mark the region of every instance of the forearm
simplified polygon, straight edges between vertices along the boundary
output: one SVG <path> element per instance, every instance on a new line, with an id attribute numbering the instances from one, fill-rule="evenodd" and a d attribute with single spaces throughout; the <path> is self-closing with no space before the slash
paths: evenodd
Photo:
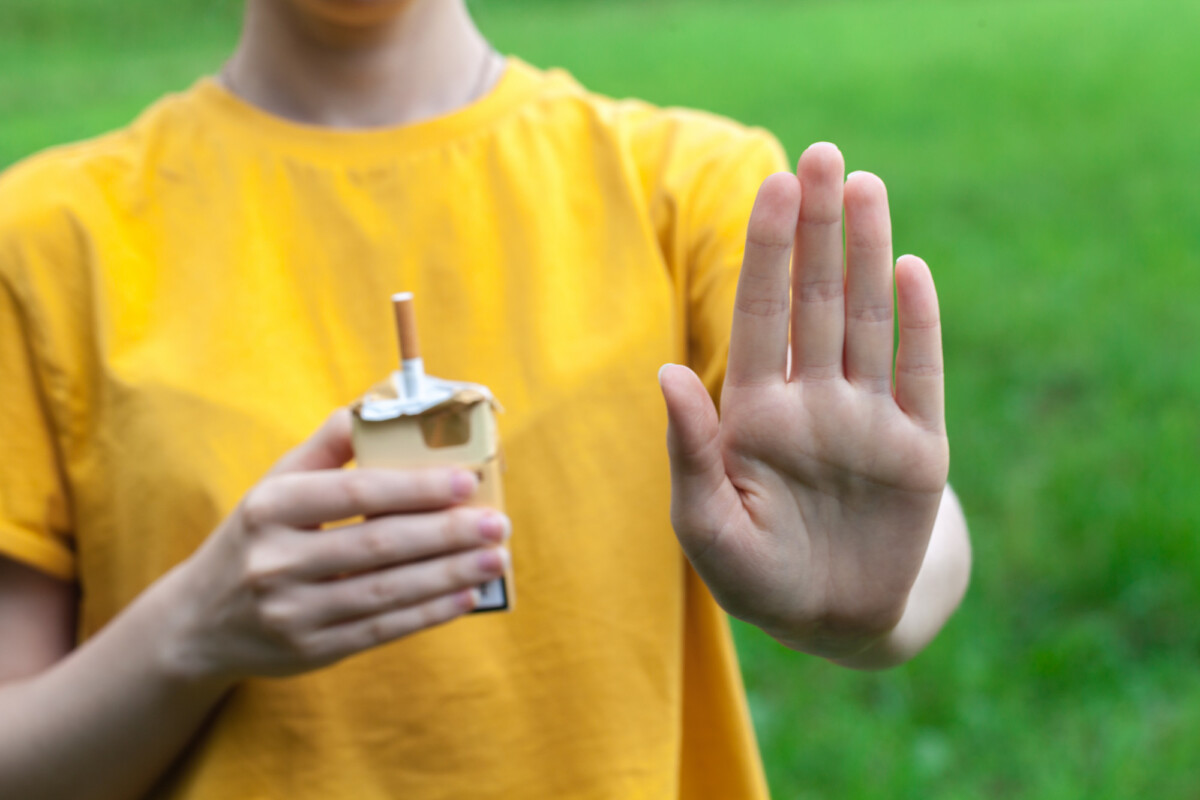
<path id="1" fill-rule="evenodd" d="M 509 561 L 504 543 L 512 524 L 492 509 L 464 506 L 478 487 L 472 472 L 459 469 L 341 469 L 352 455 L 350 414 L 340 409 L 314 435 L 284 456 L 194 554 L 157 582 L 91 640 L 48 666 L 37 658 L 0 659 L 0 675 L 25 675 L 30 664 L 42 667 L 34 676 L 0 686 L 0 798 L 127 800 L 144 796 L 190 740 L 216 704 L 235 682 L 249 676 L 290 676 L 313 671 L 350 656 L 460 617 L 475 606 L 474 588 L 506 573 Z M 63 599 L 52 585 L 41 584 L 51 599 L 35 600 L 38 581 L 5 580 L 0 569 L 0 634 L 6 619 L 29 619 L 31 611 L 61 624 Z M 354 518 L 365 520 L 317 534 L 327 523 Z M 26 643 L 49 638 L 25 633 Z"/>
<path id="2" fill-rule="evenodd" d="M 868 670 L 883 669 L 906 662 L 922 650 L 937 634 L 960 603 L 968 585 L 971 566 L 971 549 L 965 517 L 954 491 L 947 485 L 921 568 L 910 593 L 901 620 L 886 636 L 852 656 L 834 659 L 835 663 L 851 668 Z"/>
<path id="3" fill-rule="evenodd" d="M 171 575 L 152 587 L 87 643 L 39 674 L 0 687 L 0 797 L 85 800 L 129 800 L 143 796 L 176 757 L 229 686 L 227 682 L 189 676 L 172 664 L 171 642 L 181 604 L 172 601 Z"/>

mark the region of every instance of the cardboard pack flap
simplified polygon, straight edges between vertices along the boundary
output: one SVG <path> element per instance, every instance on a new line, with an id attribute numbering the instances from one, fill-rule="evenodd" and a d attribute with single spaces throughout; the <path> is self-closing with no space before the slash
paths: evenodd
<path id="1" fill-rule="evenodd" d="M 496 411 L 502 410 L 487 387 L 479 384 L 450 381 L 425 375 L 422 394 L 416 399 L 400 398 L 395 382 L 401 379 L 398 373 L 372 387 L 352 407 L 352 411 L 362 419 L 371 422 L 383 421 L 405 416 L 422 416 L 428 414 L 440 414 L 456 410 L 464 410 L 481 402 L 487 402 Z"/>

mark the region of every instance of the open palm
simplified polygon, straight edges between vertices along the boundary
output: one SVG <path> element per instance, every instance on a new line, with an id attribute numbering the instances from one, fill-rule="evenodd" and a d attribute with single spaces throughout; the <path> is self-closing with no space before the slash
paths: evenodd
<path id="1" fill-rule="evenodd" d="M 858 172 L 843 180 L 843 157 L 832 144 L 816 144 L 802 155 L 796 175 L 775 174 L 762 183 L 752 214 L 734 314 L 720 417 L 698 378 L 684 367 L 666 366 L 660 376 L 669 413 L 673 525 L 687 556 L 723 608 L 798 649 L 836 658 L 862 649 L 889 631 L 899 619 L 922 562 L 946 482 L 949 456 L 944 424 L 941 344 L 936 295 L 930 271 L 920 259 L 906 255 L 893 266 L 886 189 L 876 176 Z M 893 362 L 893 286 L 898 297 L 899 347 Z"/>

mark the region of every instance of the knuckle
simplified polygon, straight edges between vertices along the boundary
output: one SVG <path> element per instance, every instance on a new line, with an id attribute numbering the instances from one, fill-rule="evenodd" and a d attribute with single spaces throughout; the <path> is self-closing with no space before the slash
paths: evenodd
<path id="1" fill-rule="evenodd" d="M 798 227 L 802 233 L 802 237 L 829 237 L 841 235 L 843 226 L 843 208 L 841 203 L 833 202 L 814 202 L 810 199 L 807 204 L 802 200 L 798 223 Z"/>
<path id="2" fill-rule="evenodd" d="M 247 556 L 243 574 L 243 584 L 255 597 L 263 597 L 271 595 L 285 583 L 288 571 L 288 565 L 286 560 L 274 553 L 266 551 L 262 548 L 253 549 Z"/>
<path id="3" fill-rule="evenodd" d="M 436 603 L 425 603 L 412 609 L 415 613 L 417 629 L 424 629 L 432 627 L 442 621 L 437 611 Z"/>
<path id="4" fill-rule="evenodd" d="M 936 331 L 940 329 L 940 319 L 936 316 L 932 316 L 927 318 L 916 320 L 902 320 L 902 331 L 908 332 L 925 333 L 932 331 Z"/>
<path id="5" fill-rule="evenodd" d="M 390 640 L 391 638 L 391 631 L 385 619 L 381 617 L 377 617 L 372 619 L 367 623 L 365 639 L 367 648 L 378 646 Z"/>
<path id="6" fill-rule="evenodd" d="M 281 506 L 277 482 L 268 479 L 254 487 L 244 498 L 242 506 L 242 519 L 247 530 L 253 532 L 262 530 L 278 519 Z"/>
<path id="7" fill-rule="evenodd" d="M 457 587 L 467 582 L 462 575 L 462 558 L 447 558 L 442 560 L 442 565 L 437 573 L 437 578 L 434 578 L 432 582 L 443 587 Z"/>
<path id="8" fill-rule="evenodd" d="M 891 324 L 893 320 L 893 311 L 891 305 L 861 305 L 853 307 L 849 311 L 849 315 L 853 321 L 867 323 L 886 323 Z"/>
<path id="9" fill-rule="evenodd" d="M 388 559 L 392 553 L 392 542 L 386 531 L 380 525 L 369 525 L 363 531 L 360 539 L 359 546 L 373 563 L 379 563 Z"/>
<path id="10" fill-rule="evenodd" d="M 475 541 L 478 528 L 480 515 L 478 511 L 462 507 L 458 507 L 445 512 L 442 530 L 444 542 L 448 544 L 467 544 Z"/>
<path id="11" fill-rule="evenodd" d="M 793 245 L 793 229 L 789 228 L 781 233 L 779 225 L 766 223 L 756 218 L 752 217 L 747 229 L 747 245 L 771 252 L 779 252 L 785 250 L 790 250 Z"/>
<path id="12" fill-rule="evenodd" d="M 682 476 L 693 476 L 707 474 L 707 465 L 720 456 L 722 441 L 719 434 L 712 434 L 700 442 L 685 442 L 674 436 L 668 443 L 668 450 L 675 460 L 672 465 L 672 469 L 677 471 Z M 745 441 L 744 427 L 731 433 L 727 441 L 734 442 L 746 446 L 753 447 L 757 444 L 752 441 Z"/>
<path id="13" fill-rule="evenodd" d="M 451 472 L 447 470 L 423 470 L 413 474 L 413 489 L 425 502 L 448 502 L 451 498 Z"/>
<path id="14" fill-rule="evenodd" d="M 891 250 L 891 239 L 877 230 L 863 231 L 852 225 L 847 225 L 846 242 L 847 249 L 866 254 L 873 254 L 887 252 Z M 891 261 L 890 257 L 886 260 Z"/>
<path id="15" fill-rule="evenodd" d="M 443 578 L 445 586 L 459 586 L 468 584 L 472 578 L 468 564 L 467 558 L 461 557 L 450 558 L 445 559 L 443 569 Z"/>
<path id="16" fill-rule="evenodd" d="M 736 301 L 736 310 L 741 313 L 753 316 L 770 317 L 788 313 L 789 302 L 786 294 L 778 296 L 756 297 L 747 297 L 739 296 Z"/>
<path id="17" fill-rule="evenodd" d="M 259 624 L 263 629 L 279 639 L 288 642 L 290 647 L 297 639 L 298 627 L 294 610 L 290 605 L 282 603 L 272 603 L 261 605 L 258 611 Z"/>
<path id="18" fill-rule="evenodd" d="M 799 302 L 806 303 L 820 303 L 840 300 L 844 294 L 844 284 L 841 278 L 836 279 L 816 280 L 809 280 L 798 283 L 795 290 Z"/>
<path id="19" fill-rule="evenodd" d="M 944 369 L 941 363 L 931 362 L 919 362 L 915 363 L 907 363 L 901 366 L 900 370 L 904 375 L 921 378 L 938 378 L 942 377 L 944 373 Z"/>
<path id="20" fill-rule="evenodd" d="M 349 470 L 344 473 L 340 488 L 347 506 L 354 509 L 364 511 L 371 508 L 371 500 L 373 493 L 374 479 L 371 474 L 356 470 Z"/>
<path id="21" fill-rule="evenodd" d="M 836 362 L 804 364 L 797 369 L 797 374 L 805 380 L 816 381 L 834 381 L 842 378 L 842 363 Z"/>
<path id="22" fill-rule="evenodd" d="M 390 602 L 394 599 L 396 592 L 390 581 L 381 576 L 371 579 L 367 584 L 367 590 L 370 597 L 378 604 L 386 604 Z"/>

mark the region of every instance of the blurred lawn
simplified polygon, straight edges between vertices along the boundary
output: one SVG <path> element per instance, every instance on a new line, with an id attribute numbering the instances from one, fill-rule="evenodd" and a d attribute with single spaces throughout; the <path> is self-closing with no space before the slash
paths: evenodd
<path id="1" fill-rule="evenodd" d="M 711 109 L 775 131 L 794 155 L 814 139 L 837 141 L 853 168 L 870 168 L 889 181 L 898 251 L 924 254 L 937 275 L 945 322 L 954 482 L 967 508 L 976 549 L 976 573 L 966 605 L 939 640 L 914 663 L 887 673 L 862 676 L 789 653 L 747 627 L 737 629 L 753 709 L 775 795 L 782 798 L 1179 798 L 1200 796 L 1195 754 L 1200 738 L 1200 370 L 1200 131 L 1200 4 L 1178 0 L 857 0 L 779 3 L 481 0 L 473 4 L 481 25 L 501 49 L 543 66 L 562 65 L 598 92 Z M 41 147 L 119 126 L 158 95 L 215 69 L 232 46 L 238 21 L 237 0 L 1 0 L 0 10 L 0 166 Z"/>

